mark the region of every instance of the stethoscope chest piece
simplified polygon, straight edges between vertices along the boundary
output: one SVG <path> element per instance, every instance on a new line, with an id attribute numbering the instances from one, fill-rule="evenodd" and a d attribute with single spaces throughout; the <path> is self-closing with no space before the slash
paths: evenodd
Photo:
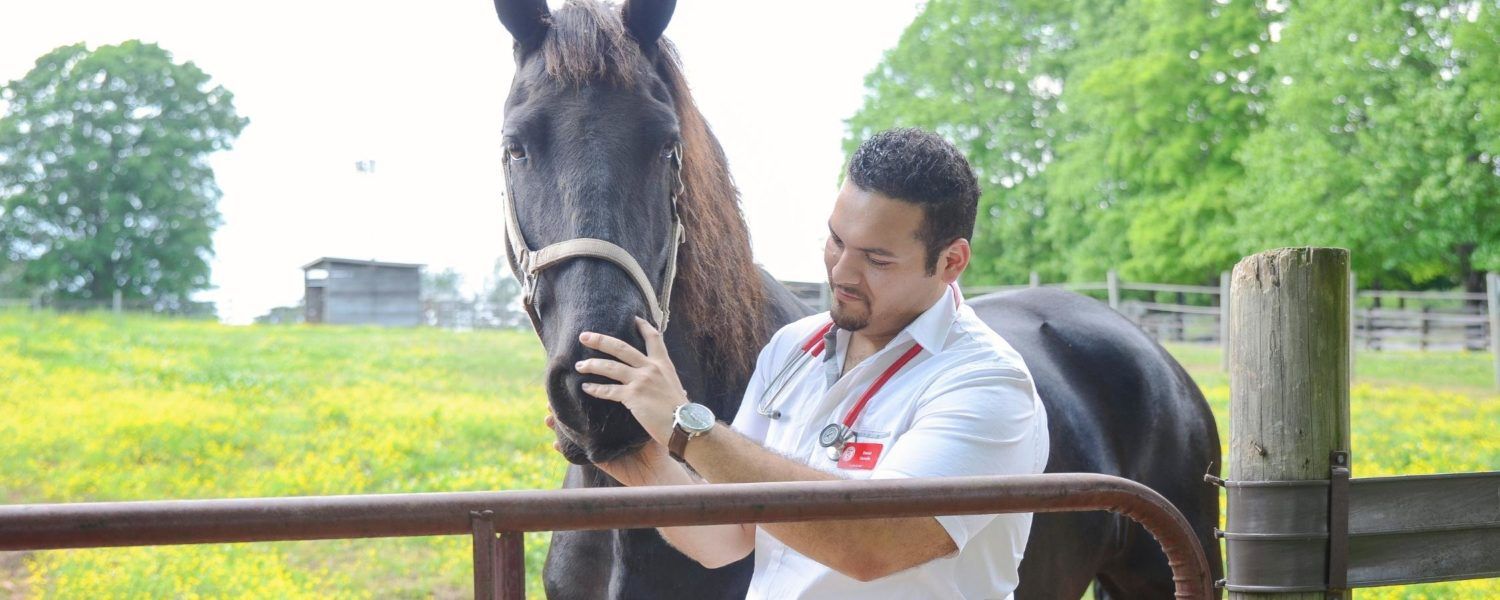
<path id="1" fill-rule="evenodd" d="M 824 427 L 819 434 L 819 445 L 825 448 L 829 460 L 838 460 L 845 446 L 854 436 L 852 429 L 840 423 L 831 423 Z"/>

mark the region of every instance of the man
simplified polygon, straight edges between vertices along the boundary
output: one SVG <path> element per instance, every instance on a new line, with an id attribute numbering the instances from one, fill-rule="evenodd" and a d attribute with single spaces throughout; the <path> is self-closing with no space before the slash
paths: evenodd
<path id="1" fill-rule="evenodd" d="M 970 165 L 957 149 L 932 133 L 899 128 L 875 135 L 856 150 L 831 215 L 824 259 L 834 300 L 832 311 L 788 324 L 763 349 L 732 429 L 686 398 L 659 333 L 644 320 L 638 321 L 647 345 L 645 354 L 618 339 L 585 331 L 580 342 L 614 358 L 579 361 L 577 371 L 601 375 L 620 384 L 585 384 L 585 393 L 624 404 L 654 439 L 633 456 L 599 466 L 626 486 L 1041 473 L 1048 455 L 1046 417 L 1025 364 L 1015 350 L 962 303 L 956 282 L 968 264 L 979 189 Z M 711 569 L 756 553 L 750 598 L 1005 598 L 1014 590 L 1032 515 L 1012 514 L 661 528 L 671 545 Z"/>

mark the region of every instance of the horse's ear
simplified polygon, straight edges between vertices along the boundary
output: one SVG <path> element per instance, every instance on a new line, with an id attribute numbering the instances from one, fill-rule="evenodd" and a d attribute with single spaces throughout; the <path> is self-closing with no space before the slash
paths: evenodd
<path id="1" fill-rule="evenodd" d="M 627 0 L 622 9 L 622 17 L 630 33 L 644 49 L 653 48 L 670 21 L 675 9 L 676 0 Z"/>
<path id="2" fill-rule="evenodd" d="M 518 47 L 525 51 L 536 47 L 542 40 L 548 27 L 549 10 L 545 0 L 494 0 L 495 7 L 500 20 L 516 41 Z"/>

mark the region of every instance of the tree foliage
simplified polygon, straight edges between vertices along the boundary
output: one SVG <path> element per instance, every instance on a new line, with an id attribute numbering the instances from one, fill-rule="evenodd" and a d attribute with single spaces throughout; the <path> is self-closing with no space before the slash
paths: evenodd
<path id="1" fill-rule="evenodd" d="M 1476 290 L 1481 280 L 1475 266 L 1500 269 L 1500 161 L 1485 149 L 1500 133 L 1494 121 L 1484 121 L 1482 107 L 1492 97 L 1478 92 L 1470 78 L 1492 73 L 1500 59 L 1492 29 L 1500 18 L 1500 3 L 1355 3 L 1321 2 L 1300 4 L 1288 13 L 1281 42 L 1265 56 L 1280 73 L 1267 126 L 1251 140 L 1242 159 L 1257 177 L 1245 180 L 1238 190 L 1245 202 L 1244 221 L 1260 225 L 1251 230 L 1262 244 L 1283 241 L 1352 247 L 1355 270 L 1398 287 L 1432 282 L 1459 283 Z M 1490 27 L 1491 36 L 1476 35 L 1457 43 L 1456 34 L 1472 26 Z"/>
<path id="2" fill-rule="evenodd" d="M 866 104 L 849 122 L 848 152 L 872 133 L 893 126 L 920 126 L 939 131 L 966 152 L 985 186 L 970 277 L 978 281 L 1022 281 L 1031 270 L 1048 279 L 1101 279 L 1105 270 L 1117 266 L 1128 279 L 1211 283 L 1240 256 L 1277 245 L 1326 244 L 1351 246 L 1361 278 L 1394 287 L 1477 283 L 1477 273 L 1500 265 L 1500 124 L 1500 2 L 1393 2 L 1194 0 L 1033 1 L 1029 0 L 931 0 L 866 82 Z"/>
<path id="3" fill-rule="evenodd" d="M 90 50 L 81 44 L 61 47 L 41 57 L 26 75 L 0 88 L 0 98 L 8 104 L 0 123 L 0 258 L 17 267 L 11 283 L 61 298 L 105 299 L 120 291 L 125 297 L 180 305 L 192 291 L 208 288 L 213 231 L 221 223 L 217 205 L 220 194 L 207 158 L 214 152 L 227 149 L 249 120 L 236 115 L 230 91 L 210 83 L 210 77 L 190 62 L 178 64 L 167 51 L 153 44 L 131 41 Z"/>

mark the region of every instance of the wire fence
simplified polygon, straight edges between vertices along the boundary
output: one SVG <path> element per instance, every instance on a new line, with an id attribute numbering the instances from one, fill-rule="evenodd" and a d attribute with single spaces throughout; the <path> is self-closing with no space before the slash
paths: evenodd
<path id="1" fill-rule="evenodd" d="M 1352 274 L 1349 282 L 1351 348 L 1367 350 L 1439 350 L 1481 352 L 1488 350 L 1494 355 L 1495 387 L 1500 388 L 1500 298 L 1500 274 L 1489 273 L 1484 292 L 1358 290 Z M 1122 314 L 1158 341 L 1198 343 L 1223 345 L 1229 336 L 1228 321 L 1229 273 L 1222 273 L 1218 286 L 1126 281 L 1111 269 L 1103 282 L 1043 282 L 1034 271 L 1027 283 L 995 286 L 976 286 L 963 288 L 968 297 L 1040 287 L 1059 288 L 1094 297 Z M 782 282 L 800 298 L 817 310 L 828 310 L 830 300 L 825 283 Z"/>

